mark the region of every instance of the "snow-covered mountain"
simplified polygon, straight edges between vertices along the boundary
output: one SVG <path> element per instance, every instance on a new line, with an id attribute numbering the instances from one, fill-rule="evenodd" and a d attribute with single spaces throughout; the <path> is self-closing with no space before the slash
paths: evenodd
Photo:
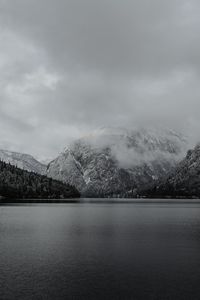
<path id="1" fill-rule="evenodd" d="M 75 186 L 85 196 L 105 197 L 108 196 L 133 196 L 154 183 L 159 178 L 166 176 L 184 155 L 187 148 L 187 141 L 182 135 L 170 130 L 141 129 L 129 130 L 121 128 L 102 128 L 85 137 L 75 141 L 67 148 L 53 161 L 47 166 L 47 175 L 53 178 L 67 182 Z"/>
<path id="2" fill-rule="evenodd" d="M 17 152 L 13 152 L 5 150 L 0 150 L 0 160 L 10 164 L 13 165 L 17 166 L 17 167 L 28 171 L 37 173 L 42 175 L 46 173 L 46 165 L 43 164 L 36 160 L 33 156 L 26 154 L 19 153 Z"/>

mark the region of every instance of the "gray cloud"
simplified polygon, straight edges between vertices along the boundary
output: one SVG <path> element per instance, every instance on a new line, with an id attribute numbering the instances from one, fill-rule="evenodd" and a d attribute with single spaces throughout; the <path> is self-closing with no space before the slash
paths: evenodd
<path id="1" fill-rule="evenodd" d="M 18 0 L 0 0 L 0 129 L 1 139 L 0 146 L 31 153 L 41 157 L 53 156 L 74 138 L 87 133 L 97 127 L 112 125 L 132 127 L 136 125 L 146 126 L 151 125 L 171 127 L 192 135 L 194 142 L 199 139 L 200 111 L 199 97 L 200 93 L 199 79 L 200 57 L 200 4 L 198 0 L 123 0 L 58 0 Z"/>

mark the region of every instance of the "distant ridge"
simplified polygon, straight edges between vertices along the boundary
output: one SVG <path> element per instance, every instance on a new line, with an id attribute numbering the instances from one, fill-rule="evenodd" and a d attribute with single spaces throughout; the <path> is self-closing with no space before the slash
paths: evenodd
<path id="1" fill-rule="evenodd" d="M 1 150 L 0 148 L 0 160 L 15 166 L 17 166 L 17 167 L 28 171 L 37 173 L 42 175 L 46 173 L 46 165 L 41 163 L 38 161 L 32 156 L 28 154 L 21 153 L 5 150 Z"/>

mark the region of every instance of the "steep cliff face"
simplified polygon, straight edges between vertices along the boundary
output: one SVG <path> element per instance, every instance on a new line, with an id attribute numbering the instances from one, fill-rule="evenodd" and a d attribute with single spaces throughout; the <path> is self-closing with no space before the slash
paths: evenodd
<path id="1" fill-rule="evenodd" d="M 152 196 L 158 196 L 167 197 L 165 196 L 174 197 L 194 197 L 192 196 L 200 197 L 200 143 L 193 150 L 189 150 L 186 156 L 176 167 L 170 176 L 165 180 L 156 186 L 151 192 Z"/>
<path id="2" fill-rule="evenodd" d="M 0 160 L 15 166 L 17 166 L 17 167 L 28 171 L 37 173 L 42 175 L 46 173 L 46 166 L 38 161 L 33 157 L 31 155 L 14 152 L 9 151 L 5 150 L 0 150 Z"/>
<path id="3" fill-rule="evenodd" d="M 47 175 L 53 178 L 58 179 L 76 186 L 83 196 L 105 197 L 114 196 L 129 197 L 134 196 L 142 190 L 152 185 L 158 178 L 166 176 L 183 156 L 186 148 L 186 140 L 180 135 L 171 131 L 145 130 L 127 130 L 120 128 L 103 128 L 84 138 L 77 140 L 72 144 L 52 162 L 47 166 Z"/>

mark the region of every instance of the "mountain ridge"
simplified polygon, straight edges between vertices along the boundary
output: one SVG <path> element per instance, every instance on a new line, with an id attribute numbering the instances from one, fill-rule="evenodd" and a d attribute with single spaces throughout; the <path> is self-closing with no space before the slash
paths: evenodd
<path id="1" fill-rule="evenodd" d="M 41 163 L 32 156 L 33 155 L 28 154 L 11 151 L 0 149 L 0 160 L 1 160 L 12 165 L 16 166 L 20 168 L 28 171 L 37 173 L 43 175 L 46 173 L 46 165 Z"/>
<path id="2" fill-rule="evenodd" d="M 79 139 L 75 141 L 68 147 L 54 160 L 47 166 L 47 176 L 75 185 L 81 192 L 83 196 L 105 197 L 116 196 L 127 197 L 135 196 L 144 187 L 152 185 L 159 178 L 167 175 L 168 173 L 184 155 L 187 142 L 185 137 L 173 131 L 160 131 L 158 135 L 158 131 L 144 130 L 128 130 L 120 129 L 119 134 L 117 129 L 110 129 L 103 128 L 90 135 Z"/>
<path id="3" fill-rule="evenodd" d="M 176 167 L 166 179 L 160 182 L 158 182 L 156 186 L 151 190 L 147 191 L 147 196 L 154 197 L 184 197 L 188 198 L 192 197 L 196 197 L 200 198 L 200 144 L 197 144 L 193 149 L 189 149 L 185 157 Z"/>

